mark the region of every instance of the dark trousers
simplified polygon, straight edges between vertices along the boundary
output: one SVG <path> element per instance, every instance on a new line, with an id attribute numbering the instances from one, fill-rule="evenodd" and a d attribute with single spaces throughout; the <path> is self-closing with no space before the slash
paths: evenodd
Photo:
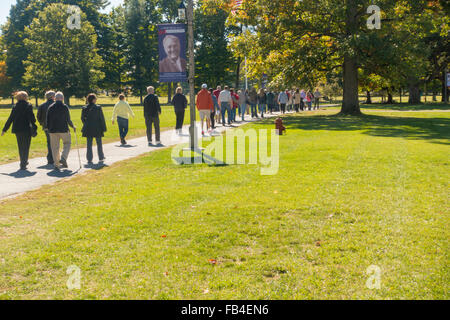
<path id="1" fill-rule="evenodd" d="M 300 110 L 303 111 L 304 111 L 305 107 L 305 105 L 303 99 L 301 99 L 300 106 Z"/>
<path id="2" fill-rule="evenodd" d="M 87 137 L 87 156 L 86 154 L 87 160 L 88 162 L 92 162 L 93 158 L 93 139 L 95 138 L 97 145 L 98 157 L 100 161 L 103 160 L 104 160 L 104 156 L 102 144 L 102 137 Z"/>
<path id="3" fill-rule="evenodd" d="M 49 164 L 54 164 L 54 162 L 51 147 L 50 136 L 48 132 L 49 131 L 45 131 L 46 138 L 47 144 L 47 148 L 48 152 L 47 156 L 47 160 Z"/>
<path id="4" fill-rule="evenodd" d="M 257 117 L 258 117 L 257 109 L 257 105 L 255 104 L 251 104 L 251 116 L 252 118 Z"/>
<path id="5" fill-rule="evenodd" d="M 152 128 L 153 124 L 155 128 L 155 133 L 156 141 L 160 141 L 160 124 L 159 115 L 155 115 L 157 116 L 147 116 L 145 119 L 146 126 L 147 130 L 147 134 L 148 142 L 152 142 Z"/>
<path id="6" fill-rule="evenodd" d="M 182 129 L 184 121 L 185 114 L 185 110 L 183 109 L 181 110 L 177 110 L 175 111 L 176 117 L 176 128 L 177 130 Z"/>
<path id="7" fill-rule="evenodd" d="M 19 132 L 21 133 L 16 133 L 16 136 L 18 147 L 20 159 L 20 166 L 22 167 L 26 167 L 28 163 L 29 153 L 31 142 L 31 134 L 28 132 Z"/>
<path id="8" fill-rule="evenodd" d="M 210 116 L 211 122 L 211 128 L 214 129 L 215 129 L 215 111 L 211 112 Z"/>
<path id="9" fill-rule="evenodd" d="M 226 123 L 225 118 L 225 113 L 227 113 L 228 119 L 228 123 L 230 126 L 231 122 L 231 109 L 229 103 L 223 102 L 222 101 L 221 107 L 222 123 L 224 127 Z"/>
<path id="10" fill-rule="evenodd" d="M 284 115 L 285 112 L 286 106 L 286 104 L 280 104 L 281 111 Z"/>
<path id="11" fill-rule="evenodd" d="M 119 129 L 120 138 L 123 139 L 127 136 L 129 128 L 129 120 L 124 118 L 118 117 L 117 116 L 117 121 Z"/>

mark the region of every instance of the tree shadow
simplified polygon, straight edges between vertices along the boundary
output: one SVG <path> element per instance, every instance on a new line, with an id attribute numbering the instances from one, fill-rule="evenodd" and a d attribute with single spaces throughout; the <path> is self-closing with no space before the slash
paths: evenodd
<path id="1" fill-rule="evenodd" d="M 350 131 L 354 130 L 362 131 L 362 133 L 373 136 L 390 137 L 398 137 L 417 140 L 421 139 L 428 140 L 433 143 L 446 144 L 450 144 L 450 118 L 425 118 L 403 117 L 371 115 L 351 116 L 343 116 L 337 115 L 321 115 L 297 117 L 289 116 L 283 118 L 287 129 L 320 130 Z"/>
<path id="2" fill-rule="evenodd" d="M 14 177 L 14 178 L 19 179 L 24 178 L 31 177 L 37 174 L 37 172 L 31 172 L 27 170 L 18 170 L 18 171 L 11 173 L 0 173 L 3 175 Z"/>
<path id="3" fill-rule="evenodd" d="M 425 103 L 415 104 L 401 103 L 387 104 L 383 103 L 365 104 L 361 104 L 360 109 L 371 109 L 394 110 L 403 111 L 412 110 L 416 111 L 425 110 L 450 110 L 450 105 L 443 103 L 438 103 Z"/>

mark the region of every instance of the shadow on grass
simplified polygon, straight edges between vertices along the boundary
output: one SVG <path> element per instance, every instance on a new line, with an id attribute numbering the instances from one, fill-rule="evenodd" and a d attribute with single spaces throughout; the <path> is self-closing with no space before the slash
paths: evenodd
<path id="1" fill-rule="evenodd" d="M 361 104 L 360 109 L 371 109 L 394 110 L 403 111 L 412 110 L 416 111 L 425 110 L 450 110 L 450 105 L 442 103 L 427 103 L 415 104 L 399 103 L 389 104 L 376 103 L 372 104 Z"/>
<path id="2" fill-rule="evenodd" d="M 421 139 L 430 140 L 434 143 L 445 144 L 450 144 L 450 118 L 424 118 L 404 117 L 382 116 L 374 115 L 346 116 L 337 115 L 321 115 L 297 117 L 293 116 L 288 116 L 283 118 L 285 126 L 289 129 L 314 130 L 322 130 L 349 131 L 356 130 L 372 136 L 391 137 L 400 137 L 410 139 Z"/>

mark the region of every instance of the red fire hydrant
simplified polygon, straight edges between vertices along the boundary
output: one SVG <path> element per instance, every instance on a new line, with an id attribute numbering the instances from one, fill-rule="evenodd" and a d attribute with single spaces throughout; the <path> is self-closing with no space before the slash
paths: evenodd
<path id="1" fill-rule="evenodd" d="M 283 135 L 283 131 L 286 132 L 286 128 L 283 126 L 283 122 L 281 118 L 279 116 L 275 121 L 275 128 L 277 131 L 278 129 L 277 134 L 282 135 Z"/>

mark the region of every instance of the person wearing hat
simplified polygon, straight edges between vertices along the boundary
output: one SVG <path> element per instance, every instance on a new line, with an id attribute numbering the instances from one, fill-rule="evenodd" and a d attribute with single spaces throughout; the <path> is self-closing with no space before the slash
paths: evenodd
<path id="1" fill-rule="evenodd" d="M 201 121 L 202 136 L 203 134 L 204 136 L 204 121 L 206 118 L 207 130 L 210 131 L 210 116 L 213 111 L 214 111 L 214 107 L 213 100 L 210 93 L 207 88 L 207 84 L 203 84 L 201 89 L 197 95 L 196 104 L 198 110 L 200 115 Z"/>

